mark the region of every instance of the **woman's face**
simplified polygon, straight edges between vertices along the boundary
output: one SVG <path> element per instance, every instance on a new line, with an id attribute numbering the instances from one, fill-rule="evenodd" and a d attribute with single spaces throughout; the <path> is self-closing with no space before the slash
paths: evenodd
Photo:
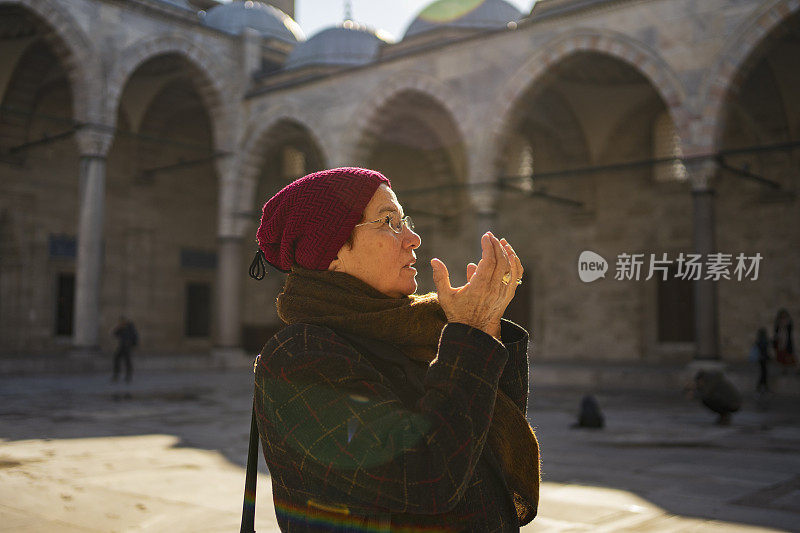
<path id="1" fill-rule="evenodd" d="M 331 264 L 328 269 L 347 273 L 363 281 L 388 296 L 397 298 L 413 294 L 417 290 L 416 269 L 410 266 L 417 260 L 414 250 L 420 246 L 422 238 L 404 225 L 400 234 L 396 234 L 383 220 L 387 214 L 402 218 L 404 213 L 393 191 L 383 183 L 376 191 L 364 211 L 364 221 L 382 220 L 377 222 L 360 226 L 354 229 L 352 249 L 346 243 L 339 251 L 337 257 Z"/>

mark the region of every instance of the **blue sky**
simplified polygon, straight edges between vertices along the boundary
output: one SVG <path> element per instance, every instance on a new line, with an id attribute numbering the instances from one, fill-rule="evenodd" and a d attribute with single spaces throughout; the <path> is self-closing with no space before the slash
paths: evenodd
<path id="1" fill-rule="evenodd" d="M 407 27 L 416 15 L 425 7 L 430 4 L 433 0 L 351 0 L 353 17 L 358 22 L 374 28 L 384 30 L 396 39 L 401 38 Z M 316 33 L 325 28 L 343 22 L 345 0 L 296 0 L 295 9 L 295 18 L 308 38 Z M 535 0 L 506 0 L 527 14 L 530 10 Z"/>

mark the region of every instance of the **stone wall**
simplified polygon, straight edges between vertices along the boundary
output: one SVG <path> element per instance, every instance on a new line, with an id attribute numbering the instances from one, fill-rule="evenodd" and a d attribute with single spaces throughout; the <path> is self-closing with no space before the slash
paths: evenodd
<path id="1" fill-rule="evenodd" d="M 371 65 L 269 89 L 269 79 L 250 80 L 242 65 L 253 63 L 240 39 L 205 27 L 192 15 L 150 0 L 123 3 L 89 0 L 38 2 L 0 1 L 30 14 L 63 69 L 63 91 L 51 91 L 40 109 L 117 131 L 108 156 L 100 335 L 104 350 L 113 344 L 108 334 L 119 313 L 129 313 L 142 327 L 143 349 L 155 352 L 206 351 L 223 336 L 228 344 L 237 334 L 220 334 L 218 310 L 210 337 L 194 341 L 183 336 L 186 282 L 208 282 L 215 290 L 215 304 L 224 300 L 241 311 L 238 328 L 266 331 L 279 325 L 273 304 L 284 277 L 276 273 L 259 283 L 246 278 L 260 205 L 290 179 L 282 174 L 280 149 L 291 145 L 307 155 L 307 170 L 343 165 L 371 165 L 386 170 L 406 209 L 423 211 L 415 217 L 424 243 L 418 251 L 420 291 L 433 289 L 428 261 L 437 256 L 449 265 L 454 284 L 463 282 L 465 263 L 478 258 L 478 235 L 489 227 L 512 242 L 526 265 L 531 328 L 537 357 L 546 360 L 579 359 L 642 361 L 684 361 L 692 357 L 694 344 L 658 342 L 659 284 L 655 280 L 615 281 L 614 262 L 619 253 L 667 253 L 671 258 L 693 249 L 693 190 L 705 185 L 691 165 L 685 180 L 659 181 L 650 165 L 615 166 L 664 156 L 654 148 L 656 124 L 665 115 L 678 137 L 684 157 L 704 156 L 721 150 L 797 140 L 800 125 L 796 119 L 798 78 L 792 69 L 783 27 L 796 27 L 800 1 L 671 0 L 611 1 L 549 17 L 533 16 L 508 29 L 383 60 Z M 48 352 L 68 347 L 69 340 L 53 335 L 55 282 L 58 273 L 75 271 L 74 259 L 48 257 L 49 234 L 77 235 L 79 159 L 88 149 L 69 138 L 26 150 L 23 164 L 2 164 L 0 318 L 4 352 Z M 763 254 L 759 281 L 717 282 L 720 355 L 729 361 L 744 358 L 757 326 L 770 326 L 778 306 L 799 317 L 797 150 L 726 157 L 726 164 L 780 183 L 781 191 L 718 167 L 709 185 L 715 189 L 716 249 L 726 253 Z M 241 272 L 181 268 L 181 248 L 214 252 L 220 238 L 240 239 Z M 143 178 L 143 169 L 204 155 L 176 146 L 143 147 L 143 139 L 121 136 L 120 131 L 140 132 L 143 123 L 164 137 L 184 138 L 205 147 L 206 161 Z M 145 102 L 175 81 L 197 101 L 182 119 L 161 123 Z M 533 184 L 538 196 L 503 187 L 519 142 L 533 147 Z M 611 263 L 605 280 L 586 284 L 577 277 L 577 258 L 582 250 L 594 250 Z M 777 76 L 772 86 L 755 83 L 764 53 Z M 242 297 L 219 294 L 219 281 L 241 277 Z M 25 135 L 28 141 L 55 130 L 38 120 Z M 160 100 L 165 112 L 178 112 L 181 99 Z M 154 68 L 151 59 L 168 56 L 177 62 Z M 604 171 L 582 172 L 575 169 L 612 164 Z M 24 46 L 3 46 L 21 58 Z M 419 192 L 434 185 L 452 188 Z M 780 99 L 785 107 L 767 105 Z"/>

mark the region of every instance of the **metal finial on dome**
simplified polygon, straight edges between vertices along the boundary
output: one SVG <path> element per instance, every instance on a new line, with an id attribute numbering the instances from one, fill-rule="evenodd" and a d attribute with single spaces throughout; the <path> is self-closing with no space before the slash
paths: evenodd
<path id="1" fill-rule="evenodd" d="M 353 20 L 352 11 L 352 1 L 350 0 L 345 0 L 344 5 L 344 21 L 351 21 Z"/>

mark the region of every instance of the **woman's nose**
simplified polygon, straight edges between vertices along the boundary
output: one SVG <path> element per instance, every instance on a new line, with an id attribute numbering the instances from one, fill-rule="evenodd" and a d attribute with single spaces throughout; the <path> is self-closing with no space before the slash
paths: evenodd
<path id="1" fill-rule="evenodd" d="M 406 226 L 404 226 L 404 243 L 414 249 L 418 248 L 421 244 L 421 239 L 420 235 Z"/>

